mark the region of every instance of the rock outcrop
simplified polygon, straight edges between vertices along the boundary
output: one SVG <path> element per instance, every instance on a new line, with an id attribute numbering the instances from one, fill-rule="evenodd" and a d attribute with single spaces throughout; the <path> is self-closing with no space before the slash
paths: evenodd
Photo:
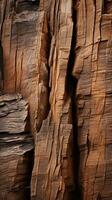
<path id="1" fill-rule="evenodd" d="M 30 183 L 33 164 L 33 141 L 30 131 L 29 133 L 28 110 L 28 104 L 22 99 L 20 95 L 3 95 L 1 96 L 0 97 L 0 199 L 15 200 L 26 199 L 30 199 Z"/>
<path id="2" fill-rule="evenodd" d="M 15 172 L 18 177 L 16 182 L 11 181 L 12 186 L 15 182 L 18 188 L 18 195 L 11 189 L 11 194 L 14 200 L 19 199 L 24 200 L 30 198 L 34 200 L 111 200 L 112 198 L 112 166 L 112 161 L 111 150 L 112 146 L 111 137 L 111 123 L 112 119 L 111 106 L 112 93 L 111 88 L 111 80 L 112 72 L 111 68 L 112 62 L 112 2 L 109 0 L 75 0 L 33 0 L 1 0 L 0 5 L 0 19 L 1 41 L 3 50 L 4 70 L 4 78 L 0 85 L 4 87 L 4 93 L 21 93 L 23 97 L 29 103 L 29 115 L 28 120 L 30 127 L 27 123 L 27 119 L 28 113 L 19 115 L 18 108 L 14 111 L 16 114 L 14 119 L 5 117 L 1 118 L 0 125 L 1 132 L 4 132 L 1 128 L 5 127 L 5 131 L 10 133 L 11 140 L 9 140 L 5 132 L 2 137 L 3 142 L 1 146 L 4 149 L 0 153 L 7 154 L 6 157 L 10 157 L 9 162 L 13 162 L 18 163 Z M 31 178 L 31 169 L 28 171 L 29 160 L 33 158 L 31 141 L 29 138 L 29 133 L 33 134 L 34 142 L 34 164 Z M 9 171 L 3 173 L 5 161 L 3 161 L 0 169 L 3 176 L 1 183 L 5 180 L 4 175 L 14 172 L 13 168 L 9 167 Z M 26 187 L 26 182 L 29 188 L 29 181 L 31 190 L 26 198 L 26 192 L 20 189 Z M 7 190 L 3 184 L 1 184 L 4 188 L 0 190 L 4 192 L 5 198 L 8 199 Z M 19 143 L 23 144 L 23 148 L 20 147 L 21 155 L 15 147 Z M 22 108 L 25 113 L 26 107 L 25 101 Z M 13 149 L 18 156 L 12 157 Z M 5 110 L 4 100 L 1 100 L 1 104 Z M 20 117 L 22 121 L 18 130 L 18 125 Z M 23 177 L 19 177 L 19 167 Z M 25 165 L 21 164 L 20 159 L 22 159 Z M 20 105 L 25 100 L 19 100 Z M 17 98 L 14 104 L 17 105 Z M 21 171 L 25 169 L 25 174 Z M 25 181 L 21 181 L 26 177 Z M 9 149 L 10 144 L 12 149 Z"/>
<path id="3" fill-rule="evenodd" d="M 111 138 L 111 133 L 112 115 L 111 111 L 112 91 L 111 84 L 112 70 L 111 71 L 112 62 L 112 1 L 92 1 L 88 0 L 84 5 L 84 1 L 80 1 L 79 5 L 77 9 L 77 30 L 76 51 L 75 63 L 73 71 L 74 76 L 78 78 L 77 88 L 76 93 L 77 104 L 78 132 L 78 144 L 80 152 L 79 175 L 79 182 L 82 189 L 83 197 L 84 200 L 107 199 L 109 200 L 112 199 L 112 164 L 111 149 L 112 145 Z"/>

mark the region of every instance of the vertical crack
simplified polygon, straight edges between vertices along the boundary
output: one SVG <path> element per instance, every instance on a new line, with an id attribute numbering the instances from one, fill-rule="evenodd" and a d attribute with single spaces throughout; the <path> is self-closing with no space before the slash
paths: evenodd
<path id="1" fill-rule="evenodd" d="M 102 194 L 98 193 L 97 200 L 101 200 L 101 195 Z"/>
<path id="2" fill-rule="evenodd" d="M 49 16 L 46 16 L 47 20 L 46 19 L 47 25 L 47 29 L 48 29 L 46 40 L 47 38 L 47 43 L 45 49 L 46 47 L 46 59 L 47 61 L 46 66 L 48 74 L 47 77 L 47 83 L 45 83 L 47 88 L 47 103 L 46 108 L 47 108 L 46 112 L 42 121 L 46 119 L 49 113 L 50 109 L 49 96 L 50 98 L 51 87 L 49 86 L 50 74 L 49 58 L 50 56 L 51 42 L 52 37 L 51 34 L 49 22 Z M 40 130 L 41 126 L 40 127 L 38 131 Z"/>
<path id="3" fill-rule="evenodd" d="M 3 55 L 3 49 L 2 44 L 0 39 L 0 93 L 3 93 L 4 85 L 4 68 Z"/>
<path id="4" fill-rule="evenodd" d="M 73 27 L 73 31 L 71 45 L 70 53 L 68 62 L 66 78 L 65 87 L 66 94 L 65 95 L 65 102 L 69 97 L 71 100 L 71 122 L 73 126 L 73 134 L 72 149 L 73 168 L 73 172 L 75 188 L 71 195 L 72 196 L 68 199 L 75 200 L 80 200 L 82 199 L 82 195 L 81 188 L 79 182 L 79 171 L 80 153 L 78 143 L 78 134 L 77 117 L 77 107 L 76 96 L 77 82 L 78 82 L 77 78 L 73 76 L 72 72 L 75 64 L 75 59 L 76 55 L 75 51 L 77 35 L 77 4 L 73 2 L 72 7 L 72 11 Z"/>
<path id="5" fill-rule="evenodd" d="M 25 195 L 25 199 L 27 200 L 31 200 L 31 186 L 30 185 L 31 181 L 32 173 L 34 162 L 34 150 L 31 150 L 31 151 L 27 153 L 28 159 L 27 167 L 27 171 L 28 175 L 26 188 Z"/>

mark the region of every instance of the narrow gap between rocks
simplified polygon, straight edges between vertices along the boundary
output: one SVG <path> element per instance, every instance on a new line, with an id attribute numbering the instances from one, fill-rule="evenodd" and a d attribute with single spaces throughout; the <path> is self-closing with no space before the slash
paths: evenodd
<path id="1" fill-rule="evenodd" d="M 112 12 L 112 1 L 110 0 L 104 0 L 103 5 L 103 14 L 111 14 Z"/>
<path id="2" fill-rule="evenodd" d="M 70 195 L 69 200 L 80 200 L 82 199 L 82 195 L 81 188 L 79 182 L 79 167 L 80 157 L 80 153 L 78 145 L 78 135 L 77 118 L 77 109 L 76 94 L 77 84 L 78 80 L 72 75 L 73 68 L 75 63 L 75 56 L 76 58 L 75 51 L 76 42 L 77 24 L 77 12 L 73 1 L 72 9 L 73 27 L 73 31 L 71 45 L 70 53 L 69 57 L 67 71 L 65 87 L 66 93 L 65 101 L 67 97 L 67 96 L 71 98 L 71 122 L 73 126 L 73 139 L 71 146 L 72 146 L 72 150 L 73 168 L 73 175 L 75 188 Z"/>
<path id="3" fill-rule="evenodd" d="M 30 140 L 32 137 L 32 146 L 33 146 L 32 150 L 29 151 L 25 153 L 25 155 L 27 162 L 26 168 L 27 180 L 25 187 L 25 200 L 31 200 L 31 183 L 32 173 L 34 165 L 34 139 L 32 134 L 30 133 L 32 132 L 28 132 L 31 130 L 30 118 L 29 109 L 28 110 L 28 115 L 26 119 L 27 123 L 25 128 L 26 132 L 24 133 L 26 133 L 26 137 L 29 137 Z"/>
<path id="4" fill-rule="evenodd" d="M 50 110 L 50 104 L 49 100 L 51 89 L 50 85 L 49 87 L 50 73 L 49 59 L 50 54 L 51 44 L 52 35 L 51 37 L 50 26 L 48 22 L 48 36 L 47 47 L 46 51 L 47 53 L 47 57 L 48 65 L 47 63 L 48 77 L 47 87 L 48 91 L 48 104 L 47 109 L 48 107 L 47 112 L 45 117 L 46 119 L 48 115 Z M 48 21 L 49 23 L 49 18 Z"/>
<path id="5" fill-rule="evenodd" d="M 25 195 L 26 193 L 25 198 L 27 200 L 31 200 L 31 189 L 30 185 L 31 181 L 32 173 L 34 162 L 34 150 L 31 150 L 31 151 L 27 153 L 28 160 L 27 167 L 27 173 L 28 175 L 26 188 Z"/>

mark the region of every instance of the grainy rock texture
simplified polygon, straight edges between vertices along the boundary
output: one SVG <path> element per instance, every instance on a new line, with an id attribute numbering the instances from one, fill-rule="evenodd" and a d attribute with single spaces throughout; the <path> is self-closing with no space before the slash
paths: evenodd
<path id="1" fill-rule="evenodd" d="M 78 81 L 76 93 L 77 103 L 78 131 L 78 143 L 80 151 L 79 181 L 81 185 L 83 193 L 83 200 L 90 200 L 103 199 L 108 200 L 112 199 L 112 153 L 111 155 L 112 141 L 111 135 L 112 127 L 111 128 L 112 120 L 112 112 L 111 108 L 112 104 L 112 41 L 112 1 L 94 1 L 88 0 L 85 5 L 84 1 L 80 1 L 77 10 L 77 25 L 76 56 L 73 71 L 74 76 L 78 77 Z"/>
<path id="2" fill-rule="evenodd" d="M 28 199 L 30 195 L 32 200 L 112 200 L 112 154 L 111 156 L 112 143 L 111 130 L 112 116 L 111 106 L 112 102 L 112 97 L 111 80 L 112 72 L 111 68 L 112 64 L 112 0 L 107 0 L 34 0 L 0 0 L 0 26 L 2 46 L 1 47 L 1 53 L 3 48 L 3 59 L 0 53 L 0 72 L 4 74 L 4 81 L 0 75 L 0 87 L 3 88 L 5 93 L 21 93 L 24 98 L 29 102 L 30 126 L 27 127 L 33 135 L 35 143 L 34 164 L 30 185 L 32 189 L 27 198 L 19 189 L 17 196 L 12 190 L 13 199 L 23 200 Z M 12 117 L 11 120 L 14 132 L 19 133 L 23 130 L 23 134 L 21 140 L 26 151 L 30 152 L 28 143 L 24 141 L 23 136 L 27 134 L 25 123 L 23 115 L 20 116 L 16 109 L 16 124 Z M 5 127 L 9 131 L 10 127 L 8 121 L 0 121 Z M 34 157 L 27 153 L 27 157 L 25 165 L 27 169 L 29 160 Z M 19 118 L 24 121 L 19 126 L 19 131 L 17 127 Z M 12 159 L 15 163 L 18 157 Z M 18 184 L 21 185 L 21 180 L 18 179 Z M 26 109 L 25 102 L 22 109 Z M 5 168 L 1 164 L 1 171 Z M 4 190 L 4 196 L 8 193 Z M 21 159 L 24 159 L 24 152 Z M 5 117 L 2 119 L 10 120 Z M 25 176 L 28 177 L 31 172 Z M 4 135 L 5 141 L 7 137 Z"/>
<path id="3" fill-rule="evenodd" d="M 20 95 L 3 95 L 1 96 L 0 97 L 0 199 L 15 200 L 26 199 L 30 199 L 30 184 L 31 174 L 33 162 L 33 140 L 30 133 L 28 133 L 28 119 L 27 121 L 28 113 L 28 106 L 26 102 L 22 99 Z"/>

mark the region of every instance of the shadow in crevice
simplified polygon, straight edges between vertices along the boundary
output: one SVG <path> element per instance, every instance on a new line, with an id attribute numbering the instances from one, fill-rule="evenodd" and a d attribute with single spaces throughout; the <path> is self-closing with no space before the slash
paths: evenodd
<path id="1" fill-rule="evenodd" d="M 31 183 L 32 172 L 34 164 L 34 149 L 31 150 L 31 151 L 26 154 L 28 158 L 27 165 L 27 173 L 28 175 L 26 184 L 25 189 L 25 200 L 31 200 L 31 187 L 30 183 Z"/>
<path id="2" fill-rule="evenodd" d="M 20 13 L 24 11 L 37 11 L 39 8 L 40 0 L 21 0 L 23 1 L 19 0 L 15 0 L 11 5 L 11 7 L 12 9 L 14 5 L 14 8 L 16 12 L 16 13 Z"/>
<path id="3" fill-rule="evenodd" d="M 78 144 L 78 134 L 77 117 L 77 102 L 76 98 L 77 82 L 78 82 L 77 78 L 72 75 L 72 73 L 75 63 L 75 59 L 76 55 L 75 50 L 76 44 L 76 40 L 77 26 L 76 28 L 77 22 L 77 12 L 75 8 L 75 5 L 72 5 L 73 10 L 72 11 L 73 27 L 73 31 L 71 45 L 70 53 L 68 62 L 66 78 L 65 87 L 65 92 L 66 90 L 65 97 L 65 103 L 69 97 L 71 100 L 71 122 L 73 126 L 73 137 L 71 142 L 72 154 L 72 158 L 73 164 L 72 169 L 73 167 L 74 185 L 75 185 L 74 190 L 72 190 L 68 199 L 71 200 L 82 200 L 82 190 L 81 186 L 79 182 L 79 174 L 80 156 L 80 152 Z"/>
<path id="4" fill-rule="evenodd" d="M 112 12 L 112 1 L 110 0 L 104 0 L 103 5 L 103 14 L 111 14 Z"/>

